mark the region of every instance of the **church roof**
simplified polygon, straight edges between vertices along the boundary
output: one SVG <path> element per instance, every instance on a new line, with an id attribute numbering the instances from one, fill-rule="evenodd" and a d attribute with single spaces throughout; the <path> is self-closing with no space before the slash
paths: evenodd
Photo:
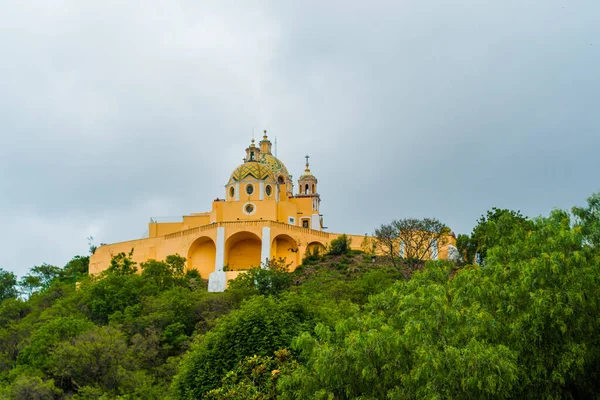
<path id="1" fill-rule="evenodd" d="M 229 182 L 243 180 L 250 176 L 258 180 L 267 180 L 276 181 L 281 175 L 287 182 L 290 178 L 288 171 L 284 164 L 270 152 L 271 149 L 270 142 L 267 138 L 265 130 L 265 135 L 260 143 L 262 147 L 255 147 L 253 138 L 250 147 L 246 149 L 247 155 L 245 162 L 236 168 L 231 175 Z M 254 158 L 256 153 L 256 160 Z"/>
<path id="2" fill-rule="evenodd" d="M 283 175 L 286 180 L 289 179 L 289 174 L 287 169 L 283 163 L 280 160 L 269 153 L 261 153 L 260 158 L 260 162 L 268 166 L 271 170 L 275 176 Z"/>
<path id="3" fill-rule="evenodd" d="M 230 177 L 230 181 L 240 181 L 245 179 L 250 176 L 258 180 L 268 180 L 275 181 L 275 178 L 271 168 L 267 165 L 261 162 L 254 161 L 250 161 L 242 164 L 235 169 Z"/>

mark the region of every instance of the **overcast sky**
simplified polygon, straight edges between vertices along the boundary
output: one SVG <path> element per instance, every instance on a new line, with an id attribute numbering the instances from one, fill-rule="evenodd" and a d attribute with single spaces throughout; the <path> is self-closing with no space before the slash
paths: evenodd
<path id="1" fill-rule="evenodd" d="M 440 219 L 458 233 L 469 233 L 480 215 L 493 206 L 520 210 L 531 217 L 582 203 L 600 187 L 600 1 L 528 0 L 301 1 L 227 1 L 169 0 L 159 1 L 3 0 L 0 11 L 0 267 L 22 274 L 43 262 L 62 266 L 74 255 L 87 253 L 87 236 L 108 243 L 142 237 L 150 217 L 166 217 L 210 210 L 212 199 L 222 196 L 231 171 L 241 162 L 254 128 L 278 139 L 278 155 L 296 178 L 302 173 L 305 153 L 311 155 L 311 169 L 319 180 L 323 211 L 329 231 L 363 234 L 394 218 L 431 216 Z"/>

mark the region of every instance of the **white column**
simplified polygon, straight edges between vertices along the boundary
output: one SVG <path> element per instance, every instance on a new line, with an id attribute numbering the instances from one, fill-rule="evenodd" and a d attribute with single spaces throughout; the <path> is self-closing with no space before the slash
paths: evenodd
<path id="1" fill-rule="evenodd" d="M 238 201 L 240 200 L 240 186 L 239 182 L 236 182 L 235 187 L 235 200 Z"/>
<path id="2" fill-rule="evenodd" d="M 431 242 L 431 259 L 434 260 L 438 260 L 438 243 L 436 239 L 432 239 Z"/>
<path id="3" fill-rule="evenodd" d="M 226 274 L 223 270 L 224 263 L 225 235 L 225 227 L 218 227 L 216 237 L 216 248 L 215 267 L 215 271 L 209 275 L 209 279 L 208 292 L 221 292 L 225 291 L 226 287 L 227 279 Z"/>
<path id="4" fill-rule="evenodd" d="M 271 256 L 270 252 L 271 248 L 271 236 L 270 227 L 263 227 L 262 231 L 261 258 L 261 264 L 264 269 L 266 261 L 270 260 Z"/>
<path id="5" fill-rule="evenodd" d="M 215 267 L 215 271 L 223 271 L 224 261 L 224 251 L 225 231 L 225 227 L 217 227 L 216 244 L 216 248 Z"/>
<path id="6" fill-rule="evenodd" d="M 264 200 L 264 183 L 265 182 L 261 181 L 259 183 L 259 200 Z"/>
<path id="7" fill-rule="evenodd" d="M 311 229 L 316 230 L 321 230 L 319 214 L 312 214 L 311 219 Z"/>

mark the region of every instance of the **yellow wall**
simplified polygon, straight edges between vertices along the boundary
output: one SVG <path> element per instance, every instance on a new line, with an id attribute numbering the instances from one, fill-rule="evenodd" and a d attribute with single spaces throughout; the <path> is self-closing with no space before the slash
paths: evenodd
<path id="1" fill-rule="evenodd" d="M 249 238 L 240 241 L 232 245 L 225 257 L 225 263 L 228 267 L 229 270 L 233 271 L 246 270 L 251 268 L 260 266 L 261 262 L 261 240 Z"/>
<path id="2" fill-rule="evenodd" d="M 200 226 L 210 224 L 210 213 L 203 213 L 196 215 L 194 214 L 183 217 L 183 229 L 188 229 Z"/>
<path id="3" fill-rule="evenodd" d="M 187 254 L 187 269 L 197 269 L 203 279 L 208 279 L 210 273 L 215 270 L 216 246 L 212 239 L 205 237 L 200 237 L 193 242 Z"/>
<path id="4" fill-rule="evenodd" d="M 154 237 L 163 236 L 172 233 L 180 231 L 184 228 L 182 222 L 167 222 L 165 223 L 149 223 L 149 236 Z"/>
<path id="5" fill-rule="evenodd" d="M 285 234 L 281 234 L 273 238 L 271 248 L 271 257 L 278 259 L 282 258 L 286 260 L 285 262 L 290 265 L 289 269 L 292 271 L 295 270 L 299 263 L 298 260 L 299 247 L 297 241 L 290 236 Z"/>

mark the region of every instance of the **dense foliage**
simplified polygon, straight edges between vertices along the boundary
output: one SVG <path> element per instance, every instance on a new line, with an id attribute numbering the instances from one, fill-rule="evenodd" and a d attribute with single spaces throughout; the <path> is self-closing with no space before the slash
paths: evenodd
<path id="1" fill-rule="evenodd" d="M 207 293 L 205 280 L 195 271 L 184 272 L 185 259 L 174 254 L 163 261 L 150 260 L 137 266 L 125 252 L 115 256 L 108 271 L 96 277 L 87 276 L 88 257 L 76 257 L 62 268 L 42 263 L 19 280 L 7 270 L 0 270 L 0 398 L 15 399 L 258 399 L 356 399 L 485 398 L 599 398 L 600 386 L 600 195 L 593 195 L 585 206 L 553 211 L 549 216 L 530 219 L 513 210 L 493 209 L 479 220 L 471 235 L 459 235 L 456 242 L 464 259 L 458 262 L 430 261 L 415 270 L 414 265 L 351 250 L 346 236 L 330 244 L 325 254 L 309 253 L 293 274 L 286 271 L 285 260 L 276 260 L 239 276 L 225 293 Z"/>

